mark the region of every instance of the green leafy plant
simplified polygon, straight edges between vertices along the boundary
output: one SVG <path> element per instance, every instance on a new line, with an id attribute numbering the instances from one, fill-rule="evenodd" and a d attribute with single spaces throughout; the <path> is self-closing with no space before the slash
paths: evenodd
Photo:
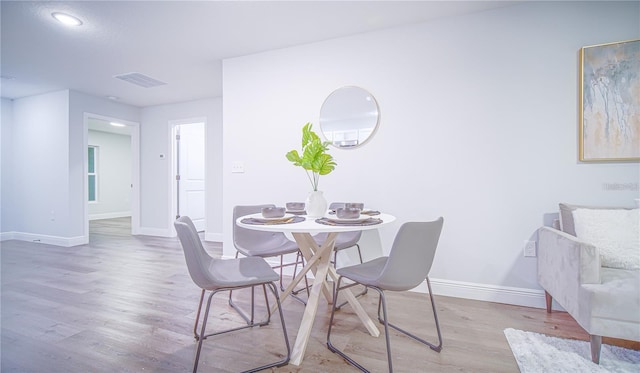
<path id="1" fill-rule="evenodd" d="M 327 141 L 323 142 L 317 134 L 312 129 L 312 124 L 309 122 L 302 127 L 302 155 L 299 154 L 297 150 L 291 150 L 286 154 L 286 158 L 296 166 L 300 166 L 306 171 L 314 191 L 318 191 L 318 184 L 320 175 L 326 175 L 333 171 L 337 164 L 328 152 L 328 145 L 331 143 Z"/>

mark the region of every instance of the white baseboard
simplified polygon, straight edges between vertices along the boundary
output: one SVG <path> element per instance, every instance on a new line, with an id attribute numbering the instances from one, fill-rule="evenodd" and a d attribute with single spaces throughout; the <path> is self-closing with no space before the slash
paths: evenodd
<path id="1" fill-rule="evenodd" d="M 520 288 L 473 283 L 431 278 L 430 280 L 433 292 L 436 295 L 484 301 L 529 307 L 540 308 L 546 308 L 544 290 L 538 289 Z M 428 288 L 425 280 L 421 285 L 411 290 L 413 291 L 428 294 Z M 293 272 L 293 267 L 285 267 L 283 271 L 285 275 L 292 276 Z M 268 263 L 273 266 L 279 264 L 278 258 L 267 258 Z M 555 305 L 554 305 L 554 309 L 563 310 Z M 309 278 L 314 277 L 309 272 Z"/>
<path id="2" fill-rule="evenodd" d="M 436 279 L 430 279 L 432 289 L 434 294 L 438 295 L 477 300 L 515 305 L 538 308 L 545 308 L 545 300 L 544 291 L 540 289 L 518 288 L 512 287 L 463 282 L 450 280 Z M 426 281 L 412 291 L 428 293 Z"/>
<path id="3" fill-rule="evenodd" d="M 3 241 L 12 240 L 16 239 L 14 237 L 14 233 L 12 232 L 0 232 L 0 242 Z"/>
<path id="4" fill-rule="evenodd" d="M 40 243 L 54 245 L 56 246 L 69 247 L 86 244 L 88 243 L 88 238 L 84 236 L 70 237 L 64 237 L 18 232 L 3 232 L 0 235 L 0 241 L 12 240 L 16 240 Z"/>
<path id="5" fill-rule="evenodd" d="M 121 212 L 114 212 L 108 213 L 94 214 L 90 214 L 89 216 L 89 220 L 95 220 L 108 219 L 126 217 L 131 217 L 131 211 L 125 211 Z"/>
<path id="6" fill-rule="evenodd" d="M 138 231 L 136 233 L 140 235 L 156 236 L 163 237 L 174 237 L 176 236 L 175 232 L 171 229 L 151 228 L 140 227 Z"/>

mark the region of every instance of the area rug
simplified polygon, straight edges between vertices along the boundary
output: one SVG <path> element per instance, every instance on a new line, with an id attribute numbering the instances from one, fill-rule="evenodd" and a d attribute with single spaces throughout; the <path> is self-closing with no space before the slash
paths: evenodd
<path id="1" fill-rule="evenodd" d="M 505 335 L 519 367 L 521 373 L 562 372 L 588 373 L 629 372 L 640 373 L 640 351 L 632 350 L 603 344 L 601 350 L 600 365 L 594 364 L 591 360 L 590 346 L 589 342 L 552 337 L 541 334 L 508 328 L 503 331 Z"/>

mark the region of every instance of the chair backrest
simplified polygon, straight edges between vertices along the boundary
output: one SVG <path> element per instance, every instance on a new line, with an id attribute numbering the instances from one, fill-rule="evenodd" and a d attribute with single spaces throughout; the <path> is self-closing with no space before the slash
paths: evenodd
<path id="1" fill-rule="evenodd" d="M 245 205 L 235 206 L 233 210 L 233 240 L 235 248 L 244 248 L 248 250 L 252 248 L 272 248 L 281 246 L 289 241 L 282 232 L 267 232 L 248 229 L 240 227 L 236 223 L 237 218 L 245 215 L 261 213 L 263 207 L 274 207 L 274 204 L 264 204 L 262 205 Z"/>
<path id="2" fill-rule="evenodd" d="M 424 281 L 427 277 L 431 268 L 442 229 L 444 219 L 441 217 L 434 221 L 428 222 L 408 222 L 403 224 L 396 235 L 386 264 L 377 282 L 380 287 L 384 289 L 400 291 L 412 289 Z"/>
<path id="3" fill-rule="evenodd" d="M 178 237 L 181 243 L 189 273 L 195 284 L 202 288 L 211 283 L 209 272 L 209 266 L 211 262 L 215 260 L 205 250 L 195 227 L 191 219 L 187 216 L 180 216 L 174 223 Z"/>

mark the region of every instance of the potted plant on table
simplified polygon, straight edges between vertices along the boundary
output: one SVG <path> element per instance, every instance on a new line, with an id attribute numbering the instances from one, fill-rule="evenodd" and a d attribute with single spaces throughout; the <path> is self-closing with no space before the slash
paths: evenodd
<path id="1" fill-rule="evenodd" d="M 306 207 L 307 215 L 314 217 L 323 217 L 327 208 L 327 203 L 322 192 L 318 190 L 319 178 L 322 175 L 326 175 L 333 171 L 337 164 L 328 152 L 328 146 L 330 142 L 321 140 L 319 136 L 312 130 L 312 123 L 308 122 L 302 127 L 302 154 L 299 154 L 297 150 L 291 150 L 286 154 L 286 158 L 296 166 L 300 166 L 305 170 L 310 181 L 313 189 L 309 194 L 306 201 Z"/>

